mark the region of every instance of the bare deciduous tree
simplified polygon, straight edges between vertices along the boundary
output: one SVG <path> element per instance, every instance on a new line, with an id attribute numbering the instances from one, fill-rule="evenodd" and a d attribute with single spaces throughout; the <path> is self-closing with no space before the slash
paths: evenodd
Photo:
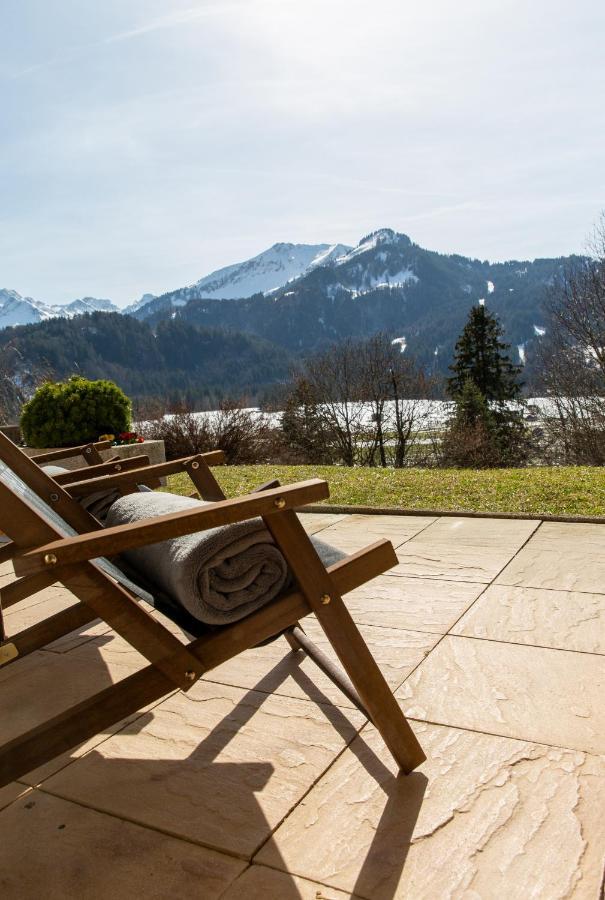
<path id="1" fill-rule="evenodd" d="M 14 342 L 10 340 L 0 348 L 0 424 L 17 423 L 20 417 L 21 409 L 23 405 L 33 394 L 40 385 L 51 377 L 51 372 L 43 367 L 26 365 L 19 350 Z"/>
<path id="2" fill-rule="evenodd" d="M 547 304 L 547 336 L 540 350 L 543 383 L 554 408 L 546 421 L 547 431 L 558 458 L 571 463 L 605 465 L 605 215 L 603 215 L 590 243 L 591 256 L 578 262 L 564 273 L 552 289 Z"/>
<path id="3" fill-rule="evenodd" d="M 428 417 L 427 398 L 431 396 L 433 387 L 430 379 L 385 335 L 379 334 L 365 341 L 347 341 L 331 348 L 308 362 L 296 380 L 282 422 L 286 440 L 302 451 L 306 446 L 309 451 L 307 461 L 337 461 L 345 465 L 391 466 L 400 467 L 408 464 L 411 450 Z"/>

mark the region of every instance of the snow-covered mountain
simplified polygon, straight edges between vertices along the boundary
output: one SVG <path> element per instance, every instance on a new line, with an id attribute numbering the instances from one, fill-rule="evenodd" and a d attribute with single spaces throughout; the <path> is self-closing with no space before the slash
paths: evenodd
<path id="1" fill-rule="evenodd" d="M 24 297 L 14 290 L 6 289 L 0 289 L 0 329 L 13 326 L 31 324 L 36 323 L 60 316 L 69 318 L 88 312 L 100 311 L 105 312 L 118 312 L 118 308 L 109 300 L 90 297 L 81 298 L 64 305 L 50 305 L 29 297 Z"/>
<path id="2" fill-rule="evenodd" d="M 224 299 L 247 298 L 257 294 L 270 294 L 319 267 L 329 265 L 352 250 L 344 244 L 306 244 L 276 243 L 267 250 L 248 260 L 219 269 L 202 278 L 193 284 L 157 297 L 146 295 L 135 303 L 125 308 L 124 312 L 141 319 L 148 318 L 166 307 L 165 297 L 170 296 L 169 306 L 174 307 L 184 306 L 190 299 Z"/>
<path id="3" fill-rule="evenodd" d="M 276 243 L 269 249 L 246 261 L 219 269 L 202 278 L 192 286 L 196 289 L 197 296 L 208 298 L 215 297 L 223 299 L 244 298 L 260 293 L 267 294 L 282 287 L 288 282 L 303 275 L 320 265 L 325 265 L 349 252 L 351 248 L 341 244 L 319 244 L 313 245 L 285 243 Z"/>
<path id="4" fill-rule="evenodd" d="M 6 289 L 0 289 L 0 328 L 18 325 L 36 323 L 52 317 L 53 314 L 50 307 L 29 297 L 22 297 L 17 291 Z"/>
<path id="5" fill-rule="evenodd" d="M 57 315 L 70 317 L 88 312 L 118 312 L 119 308 L 109 300 L 105 299 L 90 297 L 86 297 L 72 301 L 65 305 L 58 305 L 51 308 L 56 311 Z"/>
<path id="6" fill-rule="evenodd" d="M 363 294 L 378 288 L 402 287 L 407 284 L 418 282 L 418 277 L 412 269 L 410 260 L 412 244 L 407 235 L 400 234 L 388 228 L 383 228 L 368 235 L 360 240 L 357 246 L 334 260 L 330 267 L 330 276 L 332 280 L 332 287 L 342 288 L 356 294 Z"/>

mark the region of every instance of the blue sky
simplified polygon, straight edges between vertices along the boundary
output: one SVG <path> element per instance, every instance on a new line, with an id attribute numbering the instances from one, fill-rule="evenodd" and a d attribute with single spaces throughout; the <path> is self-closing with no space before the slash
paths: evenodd
<path id="1" fill-rule="evenodd" d="M 491 259 L 528 258 L 579 251 L 605 203 L 605 53 L 605 4 L 600 0 L 426 0 L 412 3 L 401 0 L 207 0 L 1 0 L 0 5 L 0 285 L 51 303 L 86 295 L 106 297 L 123 304 L 148 291 L 157 293 L 189 283 L 216 268 L 252 256 L 277 241 L 355 243 L 366 232 L 385 225 L 405 232 L 425 247 Z"/>

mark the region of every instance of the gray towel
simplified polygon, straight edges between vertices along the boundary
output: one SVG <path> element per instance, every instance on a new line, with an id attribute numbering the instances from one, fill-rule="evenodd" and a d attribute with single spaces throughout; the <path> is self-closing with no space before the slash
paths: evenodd
<path id="1" fill-rule="evenodd" d="M 243 618 L 278 596 L 290 579 L 285 559 L 259 517 L 244 521 L 168 540 L 141 548 L 126 551 L 123 556 L 128 563 L 200 621 L 214 625 L 223 625 Z M 120 497 L 111 507 L 105 525 L 110 527 L 205 505 L 203 501 L 167 493 L 145 492 Z M 313 541 L 325 565 L 330 565 L 345 555 L 320 541 Z"/>
<path id="2" fill-rule="evenodd" d="M 100 521 L 104 522 L 110 507 L 117 500 L 120 495 L 116 489 L 106 489 L 101 491 L 97 491 L 90 494 L 79 499 L 80 504 L 90 513 Z M 63 467 L 49 464 L 42 467 L 45 472 L 53 478 L 70 470 Z"/>

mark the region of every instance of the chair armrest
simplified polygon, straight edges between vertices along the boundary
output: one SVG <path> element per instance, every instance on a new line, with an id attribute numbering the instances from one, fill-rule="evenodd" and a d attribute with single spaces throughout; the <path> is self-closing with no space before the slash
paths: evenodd
<path id="1" fill-rule="evenodd" d="M 159 478 L 187 470 L 191 466 L 195 467 L 197 460 L 203 460 L 208 466 L 221 465 L 224 460 L 224 451 L 214 451 L 209 453 L 202 454 L 147 466 L 140 470 L 136 469 L 76 482 L 66 485 L 66 489 L 72 497 L 80 497 L 85 496 L 94 491 L 112 488 L 125 488 L 139 484 L 157 488 Z"/>
<path id="2" fill-rule="evenodd" d="M 197 509 L 186 510 L 105 529 L 91 533 L 54 541 L 43 546 L 26 552 L 13 559 L 14 572 L 20 576 L 44 570 L 50 566 L 58 567 L 106 556 L 115 556 L 127 550 L 260 516 L 267 516 L 325 499 L 330 495 L 327 481 L 314 479 L 287 486 L 204 505 Z"/>
<path id="3" fill-rule="evenodd" d="M 29 458 L 40 465 L 63 459 L 71 458 L 77 456 L 83 456 L 85 460 L 90 456 L 95 458 L 96 462 L 99 451 L 110 449 L 112 445 L 111 441 L 104 441 L 57 450 L 35 455 Z"/>
<path id="4" fill-rule="evenodd" d="M 136 456 L 116 461 L 109 461 L 105 463 L 96 465 L 92 465 L 58 474 L 52 477 L 58 484 L 65 485 L 75 482 L 89 481 L 100 476 L 115 474 L 122 472 L 149 466 L 150 464 L 149 458 L 145 454 Z"/>

